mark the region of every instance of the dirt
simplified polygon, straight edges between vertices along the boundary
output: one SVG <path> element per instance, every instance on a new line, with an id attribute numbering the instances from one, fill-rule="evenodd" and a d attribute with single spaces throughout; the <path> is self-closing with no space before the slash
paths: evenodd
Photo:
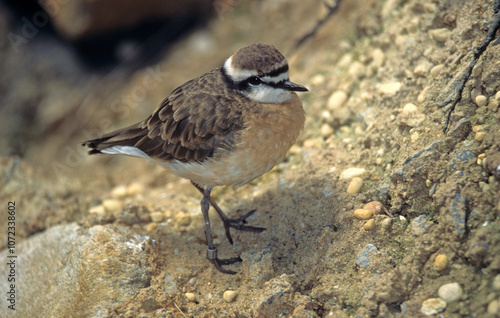
<path id="1" fill-rule="evenodd" d="M 500 46 L 491 44 L 479 60 L 451 117 L 450 129 L 443 134 L 445 116 L 439 102 L 453 90 L 450 85 L 470 61 L 472 49 L 481 42 L 493 18 L 493 0 L 468 1 L 343 1 L 340 9 L 315 34 L 294 52 L 286 52 L 300 36 L 307 33 L 326 12 L 323 2 L 282 1 L 278 2 L 250 1 L 222 11 L 209 24 L 178 41 L 159 63 L 129 74 L 119 68 L 107 74 L 91 74 L 75 65 L 74 56 L 57 46 L 52 50 L 67 57 L 55 62 L 48 53 L 16 55 L 6 39 L 1 47 L 6 61 L 20 63 L 30 73 L 5 72 L 4 79 L 17 79 L 2 83 L 4 108 L 2 112 L 2 157 L 0 162 L 1 202 L 16 201 L 19 205 L 17 240 L 25 240 L 56 225 L 74 222 L 88 228 L 98 225 L 125 227 L 148 238 L 144 248 L 151 283 L 127 300 L 108 307 L 108 316 L 181 317 L 421 317 L 422 302 L 437 297 L 440 285 L 455 282 L 461 285 L 462 295 L 441 311 L 444 317 L 500 317 L 500 291 L 492 283 L 500 273 L 500 177 L 498 173 L 500 129 L 499 92 Z M 261 233 L 231 231 L 235 244 L 229 245 L 221 223 L 213 210 L 210 215 L 220 258 L 240 255 L 243 262 L 229 266 L 237 275 L 221 275 L 206 259 L 206 248 L 200 206 L 201 194 L 186 180 L 181 180 L 149 161 L 116 157 L 87 157 L 78 141 L 144 119 L 174 87 L 217 66 L 238 47 L 257 41 L 274 43 L 289 59 L 291 80 L 308 87 L 310 92 L 301 95 L 307 115 L 306 128 L 284 161 L 267 174 L 238 189 L 216 188 L 212 195 L 227 214 L 235 217 L 256 208 L 248 224 L 267 228 Z M 375 229 L 367 231 L 352 212 L 371 201 L 380 201 L 388 211 L 375 216 Z M 339 180 L 341 173 L 350 167 L 364 168 L 362 192 L 354 195 L 345 193 L 350 180 Z M 372 243 L 368 267 L 360 266 L 359 253 Z M 329 98 L 335 91 L 345 92 L 347 99 L 338 105 Z M 438 271 L 434 261 L 442 253 L 450 263 Z M 226 290 L 238 291 L 235 300 L 229 303 L 222 298 Z M 116 209 L 95 210 L 111 199 L 120 206 Z M 432 30 L 447 29 L 444 41 L 437 41 Z M 43 47 L 42 35 L 27 44 L 27 48 Z M 488 97 L 485 107 L 475 104 L 478 95 Z M 7 235 L 1 227 L 2 248 L 7 246 Z M 148 76 L 157 80 L 152 88 L 144 84 Z M 188 301 L 186 292 L 195 293 L 195 301 Z"/>

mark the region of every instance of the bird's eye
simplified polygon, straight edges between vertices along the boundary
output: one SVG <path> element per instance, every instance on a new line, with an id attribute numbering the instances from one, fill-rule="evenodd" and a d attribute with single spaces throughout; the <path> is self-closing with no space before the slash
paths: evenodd
<path id="1" fill-rule="evenodd" d="M 255 76 L 256 77 L 252 77 L 248 79 L 248 83 L 253 86 L 257 86 L 261 84 L 262 82 L 260 78 Z"/>

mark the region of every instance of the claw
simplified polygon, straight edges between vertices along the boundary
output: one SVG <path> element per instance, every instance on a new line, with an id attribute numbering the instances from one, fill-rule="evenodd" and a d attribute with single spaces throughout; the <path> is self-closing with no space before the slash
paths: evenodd
<path id="1" fill-rule="evenodd" d="M 231 245 L 233 242 L 230 232 L 229 228 L 234 228 L 241 231 L 246 231 L 259 233 L 265 230 L 265 229 L 266 228 L 243 225 L 247 223 L 246 219 L 252 215 L 256 210 L 251 210 L 246 214 L 238 218 L 232 219 L 228 218 L 223 214 L 222 213 L 221 217 L 223 221 L 226 234 L 226 236 Z"/>
<path id="2" fill-rule="evenodd" d="M 217 252 L 216 247 L 212 249 L 208 248 L 207 253 L 207 257 L 210 261 L 215 267 L 218 270 L 223 273 L 228 274 L 236 274 L 236 272 L 234 271 L 228 270 L 222 267 L 222 265 L 228 265 L 233 264 L 237 262 L 242 262 L 242 258 L 238 257 L 227 259 L 218 259 L 217 256 Z"/>

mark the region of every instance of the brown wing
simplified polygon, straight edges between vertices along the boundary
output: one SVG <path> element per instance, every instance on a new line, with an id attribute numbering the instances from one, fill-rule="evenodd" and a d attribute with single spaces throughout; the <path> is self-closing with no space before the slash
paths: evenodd
<path id="1" fill-rule="evenodd" d="M 243 120 L 237 105 L 238 101 L 228 98 L 226 92 L 219 87 L 222 83 L 215 70 L 205 76 L 192 80 L 177 88 L 165 99 L 157 110 L 145 120 L 140 123 L 86 142 L 83 144 L 92 148 L 89 153 L 98 153 L 102 150 L 114 146 L 132 146 L 138 148 L 152 158 L 159 160 L 168 161 L 175 159 L 184 162 L 194 161 L 200 162 L 212 156 L 215 150 L 219 148 L 230 150 L 235 142 L 235 134 L 243 128 Z M 214 92 L 221 92 L 221 94 L 214 94 Z"/>

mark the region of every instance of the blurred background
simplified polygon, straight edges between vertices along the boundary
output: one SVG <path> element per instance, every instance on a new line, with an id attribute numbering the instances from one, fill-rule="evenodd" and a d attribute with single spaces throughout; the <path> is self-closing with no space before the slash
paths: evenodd
<path id="1" fill-rule="evenodd" d="M 301 37 L 314 28 L 317 22 L 327 11 L 327 5 L 319 0 L 305 4 L 299 1 L 276 2 L 221 0 L 159 1 L 96 1 L 84 0 L 8 1 L 0 1 L 0 53 L 1 57 L 0 88 L 0 156 L 17 155 L 42 166 L 49 166 L 69 153 L 81 153 L 78 142 L 106 131 L 142 120 L 177 86 L 218 66 L 239 47 L 258 41 L 272 43 L 285 53 L 293 47 Z"/>

